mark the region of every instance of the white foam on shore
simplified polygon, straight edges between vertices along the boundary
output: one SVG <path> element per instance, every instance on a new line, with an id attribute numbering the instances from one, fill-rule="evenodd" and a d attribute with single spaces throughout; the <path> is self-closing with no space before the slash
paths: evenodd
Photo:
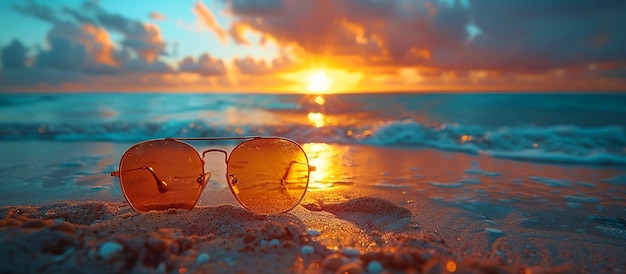
<path id="1" fill-rule="evenodd" d="M 374 184 L 371 184 L 371 186 L 381 188 L 392 188 L 390 189 L 397 188 L 409 188 L 412 186 L 399 184 L 394 184 L 387 181 L 382 181 Z"/>
<path id="2" fill-rule="evenodd" d="M 574 202 L 567 202 L 566 205 L 571 208 L 578 208 L 582 205 L 580 203 Z"/>
<path id="3" fill-rule="evenodd" d="M 543 183 L 548 186 L 553 187 L 562 187 L 569 188 L 571 183 L 569 180 L 563 179 L 548 178 L 535 176 L 530 176 L 529 179 L 535 181 Z"/>
<path id="4" fill-rule="evenodd" d="M 581 196 L 567 195 L 563 197 L 565 198 L 565 200 L 570 202 L 589 203 L 595 203 L 600 202 L 600 198 L 599 197 L 591 196 Z"/>
<path id="5" fill-rule="evenodd" d="M 445 188 L 459 188 L 463 186 L 463 183 L 459 182 L 451 183 L 433 182 L 432 181 L 427 183 L 429 184 L 436 187 Z"/>
<path id="6" fill-rule="evenodd" d="M 597 186 L 596 184 L 588 182 L 576 182 L 576 185 L 578 185 L 590 188 L 596 188 Z"/>
<path id="7" fill-rule="evenodd" d="M 602 180 L 602 182 L 606 182 L 615 185 L 623 186 L 626 185 L 626 174 L 620 174 L 613 176 L 613 177 Z"/>
<path id="8" fill-rule="evenodd" d="M 462 179 L 455 182 L 448 183 L 444 182 L 439 182 L 429 181 L 428 184 L 429 184 L 436 187 L 445 188 L 460 188 L 466 185 L 476 185 L 480 184 L 480 180 L 476 179 Z"/>
<path id="9" fill-rule="evenodd" d="M 596 226 L 596 228 L 608 235 L 623 239 L 626 239 L 626 230 L 619 229 L 614 227 L 598 226 Z"/>
<path id="10" fill-rule="evenodd" d="M 544 127 L 527 127 L 529 126 L 491 128 L 471 125 L 447 124 L 434 127 L 427 126 L 410 119 L 386 122 L 376 125 L 372 134 L 361 138 L 360 142 L 373 145 L 391 145 L 414 144 L 423 145 L 440 149 L 457 151 L 475 154 L 483 154 L 495 157 L 531 161 L 595 164 L 611 164 L 626 165 L 626 156 L 621 148 L 626 144 L 626 136 L 624 128 L 620 126 L 608 126 L 591 128 L 568 125 L 559 125 Z"/>

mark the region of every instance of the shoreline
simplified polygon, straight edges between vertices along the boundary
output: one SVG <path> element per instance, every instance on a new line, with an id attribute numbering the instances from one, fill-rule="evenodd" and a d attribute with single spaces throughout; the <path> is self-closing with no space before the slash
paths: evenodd
<path id="1" fill-rule="evenodd" d="M 298 273 L 333 273 L 341 267 L 362 273 L 404 273 L 410 268 L 419 272 L 446 273 L 454 266 L 455 273 L 520 273 L 609 273 L 626 271 L 626 222 L 623 218 L 626 207 L 626 169 L 613 167 L 574 166 L 516 161 L 429 149 L 410 149 L 328 144 L 307 144 L 309 159 L 317 169 L 311 176 L 308 190 L 300 205 L 287 214 L 264 216 L 248 212 L 239 206 L 223 181 L 224 167 L 222 158 L 206 159 L 213 177 L 192 211 L 174 210 L 136 214 L 125 201 L 117 183 L 108 176 L 108 171 L 115 168 L 118 153 L 126 148 L 125 144 L 93 143 L 59 143 L 51 149 L 44 145 L 30 146 L 17 162 L 5 161 L 8 180 L 3 186 L 4 204 L 0 206 L 0 256 L 11 263 L 0 266 L 0 272 L 79 272 L 83 271 L 149 273 L 208 272 L 228 273 L 256 271 Z M 27 165 L 42 147 L 59 158 L 51 157 Z"/>

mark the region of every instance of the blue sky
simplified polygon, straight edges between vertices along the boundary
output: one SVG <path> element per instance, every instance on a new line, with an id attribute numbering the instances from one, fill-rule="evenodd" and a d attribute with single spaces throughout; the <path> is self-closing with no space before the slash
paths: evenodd
<path id="1" fill-rule="evenodd" d="M 137 0 L 132 2 L 119 0 L 98 1 L 99 5 L 107 11 L 111 11 L 124 17 L 152 23 L 158 25 L 163 36 L 168 38 L 168 58 L 173 61 L 182 55 L 189 55 L 198 56 L 206 52 L 210 52 L 218 58 L 232 58 L 236 56 L 259 55 L 271 55 L 275 54 L 272 49 L 262 50 L 264 49 L 244 47 L 234 44 L 224 47 L 215 35 L 207 35 L 207 28 L 197 23 L 198 19 L 193 11 L 193 7 L 198 1 L 183 0 L 179 1 L 155 1 Z M 34 47 L 46 45 L 45 36 L 52 25 L 15 11 L 13 7 L 20 4 L 20 1 L 8 2 L 2 2 L 0 9 L 0 24 L 11 27 L 3 29 L 0 38 L 0 45 L 6 46 L 14 39 L 20 39 L 23 43 Z M 55 1 L 51 7 L 70 7 L 74 9 L 79 9 L 83 2 L 72 0 Z M 224 10 L 227 3 L 223 1 L 205 1 L 206 7 L 212 10 L 219 11 Z M 229 26 L 233 21 L 222 13 L 217 12 L 213 14 L 221 26 Z M 150 17 L 151 13 L 158 13 L 167 17 L 162 20 L 155 20 Z M 112 32 L 111 36 L 114 41 L 119 40 L 119 34 Z M 48 3 L 44 1 L 40 3 Z"/>

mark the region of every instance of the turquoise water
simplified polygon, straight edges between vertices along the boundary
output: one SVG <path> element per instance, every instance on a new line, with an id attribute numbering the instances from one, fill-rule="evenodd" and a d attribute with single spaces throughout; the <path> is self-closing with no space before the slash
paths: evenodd
<path id="1" fill-rule="evenodd" d="M 212 137 L 247 135 L 273 135 L 287 137 L 299 142 L 327 142 L 345 144 L 363 144 L 375 146 L 390 146 L 427 147 L 522 160 L 591 164 L 607 164 L 626 165 L 626 94 L 391 94 L 323 95 L 321 100 L 314 95 L 240 94 L 159 94 L 95 93 L 30 94 L 0 93 L 0 140 L 32 140 L 134 142 L 147 139 L 167 137 Z"/>

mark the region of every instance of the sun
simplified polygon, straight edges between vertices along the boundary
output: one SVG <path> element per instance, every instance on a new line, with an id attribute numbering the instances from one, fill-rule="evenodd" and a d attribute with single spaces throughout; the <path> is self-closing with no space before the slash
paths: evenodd
<path id="1" fill-rule="evenodd" d="M 325 72 L 326 71 L 317 71 L 310 75 L 306 80 L 308 84 L 307 86 L 307 90 L 311 92 L 325 92 L 329 91 L 333 81 L 333 79 L 327 76 Z"/>

